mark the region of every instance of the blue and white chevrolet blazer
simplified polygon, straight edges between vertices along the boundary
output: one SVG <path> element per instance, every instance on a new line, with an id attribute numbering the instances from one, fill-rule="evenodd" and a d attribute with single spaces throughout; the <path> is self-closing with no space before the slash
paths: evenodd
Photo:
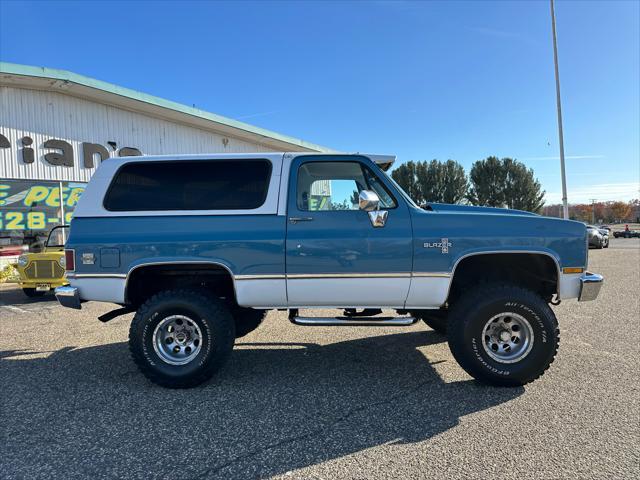
<path id="1" fill-rule="evenodd" d="M 558 347 L 558 323 L 550 305 L 567 299 L 594 300 L 604 279 L 587 271 L 587 236 L 584 224 L 512 210 L 436 204 L 419 208 L 385 172 L 395 157 L 354 154 L 260 153 L 118 158 L 104 162 L 95 173 L 75 211 L 66 248 L 67 277 L 71 285 L 55 289 L 61 305 L 78 309 L 88 300 L 116 303 L 121 307 L 99 318 L 104 322 L 122 313 L 136 311 L 128 336 L 133 360 L 151 381 L 173 388 L 193 387 L 210 378 L 230 355 L 235 340 L 258 327 L 269 309 L 288 309 L 291 322 L 298 325 L 331 325 L 404 326 L 421 320 L 440 333 L 446 333 L 453 356 L 470 375 L 490 385 L 519 386 L 540 377 L 553 361 Z M 337 309 L 336 316 L 318 317 L 310 309 Z M 382 308 L 398 314 L 383 316 Z"/>

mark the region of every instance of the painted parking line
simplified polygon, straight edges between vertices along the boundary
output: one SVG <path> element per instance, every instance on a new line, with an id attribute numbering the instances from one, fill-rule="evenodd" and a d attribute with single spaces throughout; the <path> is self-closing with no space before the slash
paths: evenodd
<path id="1" fill-rule="evenodd" d="M 47 303 L 42 302 L 21 304 L 18 306 L 1 302 L 0 303 L 0 312 L 2 310 L 18 314 L 31 314 L 53 310 L 58 306 L 54 303 L 45 302 Z"/>
<path id="2" fill-rule="evenodd" d="M 10 305 L 8 305 L 0 303 L 0 308 L 3 308 L 8 310 L 17 312 L 22 313 L 28 313 L 30 312 L 21 308 Z"/>

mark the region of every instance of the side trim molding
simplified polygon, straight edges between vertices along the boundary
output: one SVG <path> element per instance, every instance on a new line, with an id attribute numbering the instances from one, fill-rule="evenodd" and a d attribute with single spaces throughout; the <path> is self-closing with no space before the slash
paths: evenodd
<path id="1" fill-rule="evenodd" d="M 84 278 L 120 278 L 124 279 L 128 276 L 126 274 L 106 273 L 89 273 L 85 274 L 79 273 L 68 273 L 65 277 L 69 279 Z"/>
<path id="2" fill-rule="evenodd" d="M 166 262 L 143 264 L 137 266 L 131 269 L 128 274 L 110 273 L 70 273 L 65 276 L 68 278 L 127 278 L 133 271 L 139 267 L 170 264 L 199 264 L 201 263 L 221 266 L 227 270 L 236 281 L 249 280 L 271 280 L 294 279 L 319 279 L 342 278 L 431 278 L 435 277 L 442 278 L 447 278 L 453 275 L 447 272 L 425 272 L 403 273 L 364 273 L 342 274 L 338 273 L 320 274 L 260 274 L 234 275 L 222 264 L 210 262 L 177 262 Z"/>
<path id="3" fill-rule="evenodd" d="M 452 273 L 448 272 L 414 272 L 412 275 L 413 278 L 448 278 L 452 276 Z"/>
<path id="4" fill-rule="evenodd" d="M 248 280 L 283 280 L 287 277 L 283 274 L 257 274 L 253 275 L 234 275 L 234 279 L 237 281 Z"/>
<path id="5" fill-rule="evenodd" d="M 334 273 L 312 274 L 287 274 L 285 278 L 294 280 L 305 279 L 330 279 L 334 278 L 338 279 L 351 278 L 411 278 L 411 272 L 403 273 L 391 273 Z"/>
<path id="6" fill-rule="evenodd" d="M 338 273 L 316 274 L 287 274 L 286 279 L 315 279 L 348 278 L 435 278 L 448 278 L 452 276 L 452 273 L 446 272 L 410 272 L 408 273 L 356 273 L 342 274 Z"/>

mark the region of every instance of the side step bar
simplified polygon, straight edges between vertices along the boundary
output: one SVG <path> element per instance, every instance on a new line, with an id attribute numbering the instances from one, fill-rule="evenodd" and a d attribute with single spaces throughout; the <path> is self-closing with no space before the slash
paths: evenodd
<path id="1" fill-rule="evenodd" d="M 295 315 L 290 317 L 291 322 L 297 325 L 306 326 L 408 326 L 414 324 L 417 320 L 413 317 L 371 317 L 368 319 L 356 319 L 345 317 L 303 317 Z"/>

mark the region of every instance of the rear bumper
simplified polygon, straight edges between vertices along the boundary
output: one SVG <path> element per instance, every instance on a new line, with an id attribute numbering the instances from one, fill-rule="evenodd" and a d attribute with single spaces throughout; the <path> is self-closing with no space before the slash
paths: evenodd
<path id="1" fill-rule="evenodd" d="M 595 300 L 598 296 L 604 279 L 602 275 L 586 272 L 580 279 L 580 291 L 578 301 L 590 301 Z"/>
<path id="2" fill-rule="evenodd" d="M 60 286 L 55 289 L 55 295 L 60 304 L 65 307 L 70 308 L 77 309 L 81 309 L 81 304 L 78 289 L 74 287 L 66 286 Z"/>

